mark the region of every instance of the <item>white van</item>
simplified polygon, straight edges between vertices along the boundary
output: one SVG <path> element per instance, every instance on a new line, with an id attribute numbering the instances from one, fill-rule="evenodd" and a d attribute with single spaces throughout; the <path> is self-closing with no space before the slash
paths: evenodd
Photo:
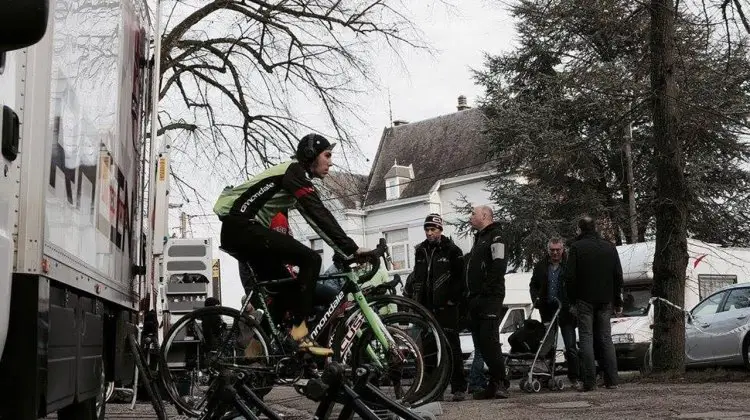
<path id="1" fill-rule="evenodd" d="M 624 245 L 617 247 L 623 269 L 624 281 L 624 300 L 623 317 L 612 318 L 612 338 L 615 345 L 619 370 L 640 369 L 652 338 L 652 326 L 653 312 L 650 304 L 653 275 L 652 267 L 655 249 L 655 241 Z M 731 284 L 750 282 L 750 248 L 723 248 L 718 245 L 688 239 L 688 251 L 689 259 L 686 271 L 686 282 L 684 307 L 689 310 L 713 292 Z"/>

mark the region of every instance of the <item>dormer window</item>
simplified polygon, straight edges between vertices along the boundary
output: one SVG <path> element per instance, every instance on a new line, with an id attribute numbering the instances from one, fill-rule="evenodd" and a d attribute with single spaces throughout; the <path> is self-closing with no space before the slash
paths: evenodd
<path id="1" fill-rule="evenodd" d="M 390 200 L 399 198 L 400 194 L 400 186 L 397 178 L 390 178 L 386 180 L 386 200 Z"/>
<path id="2" fill-rule="evenodd" d="M 394 164 L 390 170 L 385 174 L 386 200 L 392 200 L 401 198 L 401 195 L 406 188 L 409 182 L 414 179 L 414 173 L 412 165 L 406 166 L 400 165 L 394 160 Z"/>

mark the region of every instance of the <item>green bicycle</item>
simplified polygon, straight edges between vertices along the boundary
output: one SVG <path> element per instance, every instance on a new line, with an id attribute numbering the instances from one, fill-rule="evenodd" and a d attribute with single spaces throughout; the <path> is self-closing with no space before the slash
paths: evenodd
<path id="1" fill-rule="evenodd" d="M 359 284 L 371 283 L 374 278 L 388 279 L 387 272 L 380 265 L 381 258 L 388 262 L 386 245 L 382 239 L 377 248 L 363 257 L 370 269 L 352 268 L 352 261 L 339 261 L 340 274 L 322 276 L 320 280 L 341 279 L 344 283 L 333 301 L 311 326 L 311 339 L 329 343 L 334 351 L 333 360 L 352 367 L 368 364 L 374 368 L 373 382 L 378 385 L 392 387 L 392 396 L 405 403 L 420 405 L 437 399 L 444 391 L 450 379 L 451 365 L 450 349 L 445 336 L 434 317 L 426 308 L 406 298 L 390 295 L 367 298 Z M 213 383 L 223 367 L 246 367 L 245 383 L 261 397 L 276 384 L 304 385 L 305 380 L 316 377 L 325 360 L 297 352 L 295 344 L 289 340 L 283 324 L 269 315 L 267 288 L 296 281 L 290 278 L 254 282 L 241 310 L 218 306 L 199 309 L 182 318 L 171 327 L 161 348 L 160 375 L 166 391 L 179 410 L 185 414 L 198 417 L 204 408 Z M 190 353 L 184 350 L 185 341 L 195 347 Z M 327 341 L 321 340 L 327 332 Z M 422 353 L 427 348 L 431 354 Z"/>

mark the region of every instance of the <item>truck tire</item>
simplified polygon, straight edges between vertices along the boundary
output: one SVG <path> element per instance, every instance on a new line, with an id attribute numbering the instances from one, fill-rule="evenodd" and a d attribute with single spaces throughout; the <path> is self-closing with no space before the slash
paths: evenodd
<path id="1" fill-rule="evenodd" d="M 58 411 L 58 420 L 104 420 L 105 416 L 104 415 L 106 410 L 100 410 L 100 417 L 97 417 L 96 397 L 87 400 L 70 405 Z"/>

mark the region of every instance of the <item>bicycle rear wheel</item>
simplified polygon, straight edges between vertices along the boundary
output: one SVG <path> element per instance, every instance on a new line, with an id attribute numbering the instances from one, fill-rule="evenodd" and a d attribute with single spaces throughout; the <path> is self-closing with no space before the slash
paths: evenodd
<path id="1" fill-rule="evenodd" d="M 160 375 L 167 394 L 181 413 L 198 418 L 205 409 L 210 397 L 216 390 L 217 377 L 225 367 L 245 372 L 244 382 L 260 396 L 267 394 L 273 386 L 275 373 L 270 363 L 268 340 L 256 321 L 232 308 L 216 306 L 198 309 L 179 319 L 168 332 L 161 349 L 159 364 Z"/>

